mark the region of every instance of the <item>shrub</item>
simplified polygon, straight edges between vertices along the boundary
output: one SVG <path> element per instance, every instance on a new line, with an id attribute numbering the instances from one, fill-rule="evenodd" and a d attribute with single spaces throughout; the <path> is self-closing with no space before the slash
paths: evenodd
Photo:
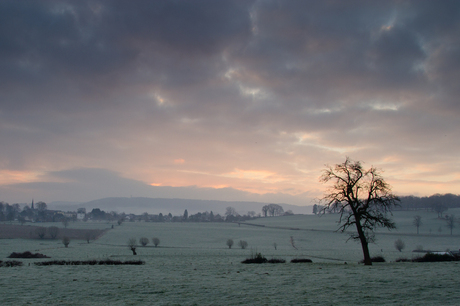
<path id="1" fill-rule="evenodd" d="M 400 252 L 405 248 L 405 244 L 404 243 L 401 239 L 397 239 L 394 243 L 395 248 Z"/>
<path id="2" fill-rule="evenodd" d="M 102 260 L 98 261 L 94 260 L 80 261 L 69 261 L 59 260 L 43 262 L 35 262 L 34 264 L 38 266 L 62 265 L 142 265 L 146 262 L 139 260 L 128 261 L 124 261 L 105 259 L 107 260 Z"/>
<path id="3" fill-rule="evenodd" d="M 256 254 L 251 254 L 250 258 L 245 259 L 247 260 L 242 261 L 242 263 L 247 264 L 257 264 L 266 263 L 268 260 L 260 253 L 254 253 Z"/>
<path id="4" fill-rule="evenodd" d="M 312 260 L 310 259 L 293 259 L 292 258 L 291 263 L 312 263 Z"/>
<path id="5" fill-rule="evenodd" d="M 428 253 L 424 255 L 425 256 L 415 258 L 411 261 L 416 262 L 436 262 L 453 261 L 457 261 L 459 260 L 455 257 L 449 254 L 440 254 Z"/>
<path id="6" fill-rule="evenodd" d="M 43 254 L 37 253 L 32 253 L 29 251 L 25 251 L 27 252 L 19 253 L 14 252 L 9 255 L 8 258 L 51 258 Z"/>
<path id="7" fill-rule="evenodd" d="M 16 261 L 4 261 L 6 262 L 0 261 L 0 267 L 11 267 L 22 266 L 23 264 L 22 262 Z"/>

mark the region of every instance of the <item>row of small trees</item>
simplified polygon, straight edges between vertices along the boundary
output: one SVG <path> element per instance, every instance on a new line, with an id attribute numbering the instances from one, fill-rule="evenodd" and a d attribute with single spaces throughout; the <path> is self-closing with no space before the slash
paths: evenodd
<path id="1" fill-rule="evenodd" d="M 246 249 L 248 245 L 247 241 L 241 240 L 238 242 L 238 246 L 243 249 Z M 234 244 L 234 243 L 233 239 L 228 239 L 226 243 L 226 244 L 229 248 L 230 250 L 231 248 Z"/>
<path id="2" fill-rule="evenodd" d="M 40 239 L 44 239 L 45 236 L 48 231 L 49 236 L 50 234 L 51 239 L 56 239 L 59 233 L 59 228 L 55 226 L 52 226 L 48 228 L 42 227 L 37 227 L 35 231 L 37 235 Z M 66 236 L 63 236 L 62 238 L 62 242 L 66 248 L 67 248 L 70 242 L 70 238 Z M 89 244 L 89 240 L 88 238 L 88 242 Z"/>
<path id="3" fill-rule="evenodd" d="M 457 223 L 460 221 L 454 216 L 456 215 L 450 214 L 452 215 L 448 215 L 444 218 L 447 224 L 446 225 L 450 230 L 450 234 L 452 235 L 453 230 L 456 226 L 456 222 Z M 417 234 L 419 234 L 419 228 L 423 225 L 421 216 L 417 215 L 415 215 L 413 220 L 413 224 L 417 229 Z M 441 226 L 439 230 L 440 232 L 441 230 Z"/>
<path id="4" fill-rule="evenodd" d="M 38 227 L 35 229 L 35 233 L 38 238 L 42 239 L 46 238 L 47 233 L 51 239 L 56 239 L 60 233 L 60 229 L 55 226 L 51 226 L 47 228 L 45 227 Z M 92 230 L 87 230 L 84 235 L 85 239 L 89 244 L 90 240 L 95 240 L 97 236 L 96 232 Z"/>
<path id="5" fill-rule="evenodd" d="M 135 238 L 130 238 L 127 243 L 128 247 L 133 253 L 133 255 L 137 255 L 136 250 L 138 246 L 137 239 Z M 148 238 L 146 237 L 141 237 L 139 240 L 139 244 L 143 247 L 147 246 L 150 242 Z M 153 237 L 151 241 L 154 246 L 157 247 L 160 243 L 160 239 L 156 237 Z"/>
<path id="6" fill-rule="evenodd" d="M 277 204 L 269 204 L 262 207 L 262 212 L 264 217 L 271 216 L 281 216 L 284 214 L 284 210 L 283 207 Z"/>

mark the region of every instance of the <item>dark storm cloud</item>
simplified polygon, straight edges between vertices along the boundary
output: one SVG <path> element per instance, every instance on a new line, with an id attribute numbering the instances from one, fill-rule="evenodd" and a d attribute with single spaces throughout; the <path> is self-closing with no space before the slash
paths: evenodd
<path id="1" fill-rule="evenodd" d="M 187 79 L 200 78 L 190 59 L 210 56 L 235 42 L 243 45 L 250 32 L 249 14 L 247 8 L 252 2 L 217 1 L 155 1 L 149 2 L 129 1 L 2 1 L 0 9 L 1 14 L 0 23 L 0 63 L 2 72 L 0 78 L 4 91 L 18 90 L 25 83 L 34 90 L 34 103 L 45 104 L 51 99 L 62 99 L 68 95 L 95 100 L 99 97 L 108 95 L 104 91 L 129 82 L 125 77 L 131 77 L 140 69 L 153 70 L 153 82 L 161 73 L 181 84 L 180 77 L 185 75 Z M 5 94 L 5 98 L 16 105 L 23 102 Z M 192 64 L 186 69 L 179 64 Z M 141 67 L 147 63 L 151 67 Z M 59 100 L 58 104 L 67 103 Z"/>
<path id="2" fill-rule="evenodd" d="M 306 185 L 300 176 L 339 156 L 352 153 L 360 159 L 380 162 L 392 158 L 415 169 L 417 161 L 426 165 L 431 158 L 451 163 L 460 147 L 458 136 L 460 60 L 460 3 L 455 1 L 176 1 L 0 1 L 0 137 L 4 145 L 0 157 L 0 169 L 53 173 L 52 169 L 97 168 L 111 169 L 130 178 L 145 174 L 144 182 L 158 183 L 171 172 L 168 183 L 187 186 L 196 184 L 185 173 L 201 173 L 192 179 L 207 181 L 207 186 L 232 186 L 236 180 L 232 175 L 246 175 L 243 170 L 261 170 L 281 176 L 274 181 L 291 181 Z M 177 167 L 173 160 L 184 160 L 180 174 L 171 170 Z M 294 190 L 293 186 L 283 186 L 283 190 Z M 230 175 L 234 181 L 223 181 Z M 154 169 L 162 174 L 153 175 Z"/>

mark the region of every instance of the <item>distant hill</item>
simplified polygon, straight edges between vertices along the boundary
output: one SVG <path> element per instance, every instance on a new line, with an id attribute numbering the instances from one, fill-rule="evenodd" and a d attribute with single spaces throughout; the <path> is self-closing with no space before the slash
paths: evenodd
<path id="1" fill-rule="evenodd" d="M 234 207 L 239 214 L 245 214 L 249 211 L 255 211 L 257 214 L 261 212 L 262 207 L 271 203 L 251 202 L 228 201 L 206 200 L 178 199 L 155 198 L 135 197 L 128 198 L 124 197 L 118 197 L 114 198 L 105 198 L 84 203 L 54 202 L 49 204 L 49 209 L 54 209 L 66 211 L 84 207 L 89 212 L 94 208 L 98 208 L 107 212 L 112 211 L 139 214 L 146 212 L 153 214 L 166 214 L 170 213 L 174 215 L 182 215 L 185 210 L 190 214 L 194 214 L 198 212 L 212 211 L 216 214 L 224 214 L 227 206 Z M 296 214 L 309 214 L 313 211 L 311 206 L 299 206 L 287 204 L 275 203 L 282 206 L 284 211 L 291 210 Z"/>

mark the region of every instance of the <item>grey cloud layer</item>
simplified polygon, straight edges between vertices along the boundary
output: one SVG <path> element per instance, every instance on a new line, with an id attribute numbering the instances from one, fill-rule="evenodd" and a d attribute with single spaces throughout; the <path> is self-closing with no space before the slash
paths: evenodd
<path id="1" fill-rule="evenodd" d="M 17 170 L 55 167 L 61 169 L 87 166 L 121 170 L 137 160 L 147 160 L 147 155 L 137 151 L 150 151 L 160 161 L 153 168 L 166 168 L 166 156 L 181 157 L 182 150 L 194 164 L 188 171 L 196 171 L 201 161 L 204 172 L 223 172 L 222 160 L 227 160 L 225 169 L 273 166 L 276 160 L 304 169 L 321 167 L 325 159 L 355 152 L 357 158 L 379 162 L 391 155 L 403 162 L 429 163 L 430 158 L 452 165 L 454 175 L 459 171 L 455 153 L 460 149 L 459 136 L 460 24 L 460 2 L 454 1 L 222 1 L 0 1 L 0 138 L 4 144 L 0 158 L 0 169 Z M 294 169 L 284 172 L 287 178 L 299 169 Z M 340 152 L 331 152 L 330 147 L 341 148 Z M 298 135 L 312 136 L 300 141 Z M 319 165 L 311 165 L 317 158 Z"/>

